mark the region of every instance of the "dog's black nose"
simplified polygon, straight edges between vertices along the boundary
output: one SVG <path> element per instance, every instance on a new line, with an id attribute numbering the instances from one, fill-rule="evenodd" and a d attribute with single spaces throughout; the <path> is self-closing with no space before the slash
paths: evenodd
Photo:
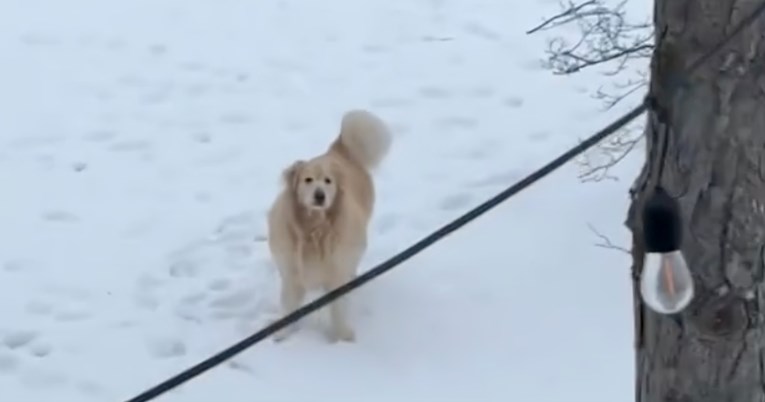
<path id="1" fill-rule="evenodd" d="M 314 200 L 318 205 L 322 205 L 326 199 L 326 194 L 321 190 L 316 190 L 314 194 Z"/>

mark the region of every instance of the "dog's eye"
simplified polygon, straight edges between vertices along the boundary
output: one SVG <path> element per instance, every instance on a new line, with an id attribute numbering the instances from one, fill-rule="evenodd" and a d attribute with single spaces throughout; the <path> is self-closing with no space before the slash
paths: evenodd
<path id="1" fill-rule="evenodd" d="M 324 181 L 327 184 L 331 184 L 332 182 L 333 181 L 329 178 L 325 178 Z"/>
<path id="2" fill-rule="evenodd" d="M 307 177 L 303 179 L 305 183 L 309 183 L 313 182 L 313 178 L 311 177 Z"/>

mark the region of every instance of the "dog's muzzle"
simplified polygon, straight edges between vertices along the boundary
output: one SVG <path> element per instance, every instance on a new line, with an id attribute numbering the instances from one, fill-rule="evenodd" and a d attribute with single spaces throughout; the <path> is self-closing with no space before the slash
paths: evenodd
<path id="1" fill-rule="evenodd" d="M 326 200 L 326 195 L 324 191 L 322 190 L 316 190 L 314 193 L 313 200 L 314 198 L 314 204 L 318 206 L 323 206 Z"/>

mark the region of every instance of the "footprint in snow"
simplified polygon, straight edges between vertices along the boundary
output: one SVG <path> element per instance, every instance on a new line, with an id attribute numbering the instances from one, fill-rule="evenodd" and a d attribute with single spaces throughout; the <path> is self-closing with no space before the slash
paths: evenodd
<path id="1" fill-rule="evenodd" d="M 537 131 L 528 135 L 528 139 L 533 142 L 542 142 L 546 140 L 550 137 L 550 132 L 546 131 Z"/>
<path id="2" fill-rule="evenodd" d="M 476 98 L 481 99 L 487 99 L 492 98 L 495 94 L 495 89 L 490 86 L 481 86 L 473 88 L 469 91 L 469 95 Z"/>
<path id="3" fill-rule="evenodd" d="M 208 132 L 195 132 L 190 135 L 191 139 L 199 143 L 206 144 L 211 142 L 212 140 L 212 135 Z"/>
<path id="4" fill-rule="evenodd" d="M 200 269 L 199 265 L 193 261 L 185 260 L 181 260 L 172 264 L 169 268 L 169 274 L 173 277 L 195 277 L 199 273 Z"/>
<path id="5" fill-rule="evenodd" d="M 154 56 L 162 56 L 168 53 L 168 49 L 169 50 L 167 46 L 163 44 L 154 44 L 150 46 L 149 45 L 148 52 Z"/>
<path id="6" fill-rule="evenodd" d="M 87 163 L 83 162 L 73 162 L 71 166 L 72 170 L 76 172 L 82 172 L 87 169 L 88 166 Z"/>
<path id="7" fill-rule="evenodd" d="M 221 295 L 210 301 L 210 307 L 218 309 L 236 309 L 250 304 L 256 294 L 250 289 L 242 289 L 240 290 Z"/>
<path id="8" fill-rule="evenodd" d="M 465 31 L 470 34 L 486 39 L 494 41 L 500 41 L 502 38 L 501 34 L 479 23 L 475 22 L 470 22 L 464 26 Z"/>
<path id="9" fill-rule="evenodd" d="M 387 233 L 393 229 L 398 225 L 399 221 L 398 216 L 391 214 L 387 214 L 379 217 L 377 224 L 377 229 L 378 233 L 383 234 Z"/>
<path id="10" fill-rule="evenodd" d="M 9 332 L 4 334 L 0 339 L 5 346 L 10 349 L 18 349 L 23 347 L 27 345 L 37 338 L 40 334 L 36 331 L 30 330 L 13 330 Z"/>
<path id="11" fill-rule="evenodd" d="M 128 47 L 127 43 L 123 40 L 118 38 L 111 38 L 113 39 L 108 39 L 104 44 L 106 49 L 112 51 L 120 51 L 124 50 Z"/>
<path id="12" fill-rule="evenodd" d="M 159 359 L 164 359 L 182 356 L 186 354 L 187 348 L 185 344 L 181 340 L 174 338 L 163 337 L 161 338 L 156 338 L 147 340 L 147 348 L 152 356 Z"/>
<path id="13" fill-rule="evenodd" d="M 51 354 L 54 348 L 49 344 L 44 342 L 34 342 L 28 346 L 28 350 L 30 354 L 36 357 L 40 358 L 45 357 Z"/>
<path id="14" fill-rule="evenodd" d="M 486 143 L 478 144 L 470 149 L 465 150 L 463 154 L 465 158 L 473 160 L 482 160 L 490 158 L 498 153 L 502 149 L 501 144 L 492 144 L 492 142 L 484 142 Z"/>
<path id="15" fill-rule="evenodd" d="M 456 195 L 449 196 L 442 200 L 439 205 L 442 210 L 450 211 L 457 210 L 467 209 L 472 199 L 471 195 L 467 193 L 454 194 Z"/>
<path id="16" fill-rule="evenodd" d="M 8 272 L 15 272 L 28 271 L 36 268 L 36 264 L 31 261 L 23 260 L 19 260 L 14 259 L 6 261 L 2 264 L 2 270 Z"/>
<path id="17" fill-rule="evenodd" d="M 423 87 L 418 90 L 419 96 L 426 99 L 449 99 L 452 95 L 451 91 L 442 87 L 434 86 L 429 86 L 427 87 Z"/>
<path id="18" fill-rule="evenodd" d="M 50 354 L 53 348 L 50 344 L 39 339 L 41 334 L 39 332 L 31 330 L 17 330 L 8 332 L 1 337 L 0 340 L 9 350 L 25 350 L 31 355 L 37 357 L 44 357 Z"/>
<path id="19" fill-rule="evenodd" d="M 17 138 L 9 142 L 9 146 L 13 148 L 22 149 L 30 149 L 48 147 L 62 143 L 66 141 L 66 138 L 61 136 L 50 135 L 48 136 L 30 136 L 22 138 Z"/>
<path id="20" fill-rule="evenodd" d="M 509 98 L 505 98 L 502 102 L 506 107 L 513 108 L 519 108 L 523 106 L 524 102 L 523 98 L 517 97 L 507 97 Z"/>
<path id="21" fill-rule="evenodd" d="M 213 280 L 208 284 L 208 288 L 211 290 L 216 291 L 223 291 L 229 289 L 231 286 L 231 282 L 230 280 L 225 278 L 220 278 L 222 279 L 217 279 Z"/>
<path id="22" fill-rule="evenodd" d="M 194 200 L 200 203 L 208 203 L 212 201 L 213 200 L 213 196 L 209 193 L 207 192 L 201 191 L 196 193 L 195 193 L 193 197 Z"/>
<path id="23" fill-rule="evenodd" d="M 229 112 L 231 113 L 226 113 L 220 116 L 219 120 L 222 124 L 231 125 L 242 125 L 249 124 L 252 120 L 251 116 L 245 112 Z"/>
<path id="24" fill-rule="evenodd" d="M 39 33 L 26 33 L 19 38 L 20 41 L 26 45 L 31 46 L 52 46 L 59 45 L 61 41 L 53 37 Z"/>
<path id="25" fill-rule="evenodd" d="M 443 129 L 470 129 L 474 128 L 478 126 L 478 121 L 475 119 L 470 117 L 456 116 L 451 116 L 449 117 L 443 118 L 436 120 L 435 124 L 438 128 Z"/>
<path id="26" fill-rule="evenodd" d="M 142 274 L 137 281 L 138 288 L 141 290 L 150 291 L 157 289 L 164 285 L 166 281 L 157 277 L 153 275 L 147 274 Z"/>
<path id="27" fill-rule="evenodd" d="M 207 298 L 208 294 L 203 292 L 198 293 L 193 293 L 183 297 L 180 301 L 182 305 L 188 305 L 193 306 L 198 305 Z"/>
<path id="28" fill-rule="evenodd" d="M 128 152 L 145 151 L 150 149 L 152 145 L 150 141 L 144 140 L 126 140 L 128 141 L 123 141 L 112 144 L 108 149 L 115 152 Z"/>
<path id="29" fill-rule="evenodd" d="M 52 210 L 44 213 L 42 217 L 45 220 L 51 222 L 67 223 L 71 223 L 76 222 L 80 220 L 78 216 L 70 212 L 59 210 Z"/>
<path id="30" fill-rule="evenodd" d="M 59 311 L 55 312 L 53 316 L 55 320 L 62 322 L 80 321 L 85 320 L 91 317 L 92 313 L 88 311 L 84 308 L 71 307 L 67 308 L 65 307 Z"/>
<path id="31" fill-rule="evenodd" d="M 504 172 L 491 175 L 485 178 L 468 183 L 468 186 L 473 187 L 502 186 L 506 186 L 517 181 L 521 176 L 522 172 L 515 170 L 511 170 Z"/>
<path id="32" fill-rule="evenodd" d="M 390 51 L 390 48 L 384 45 L 376 44 L 365 44 L 366 45 L 362 46 L 362 52 L 369 54 L 381 54 L 386 53 Z"/>
<path id="33" fill-rule="evenodd" d="M 186 72 L 194 72 L 194 73 L 203 71 L 208 70 L 208 67 L 203 64 L 198 62 L 189 61 L 187 62 L 183 62 L 178 65 L 178 68 Z"/>
<path id="34" fill-rule="evenodd" d="M 149 105 L 156 105 L 164 103 L 169 99 L 171 90 L 165 89 L 158 89 L 143 95 L 140 100 L 142 104 Z"/>

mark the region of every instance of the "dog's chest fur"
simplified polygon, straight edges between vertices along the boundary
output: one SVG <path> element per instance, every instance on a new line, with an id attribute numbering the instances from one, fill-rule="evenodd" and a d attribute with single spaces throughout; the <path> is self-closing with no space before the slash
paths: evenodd
<path id="1" fill-rule="evenodd" d="M 336 269 L 335 262 L 331 258 L 337 255 L 338 237 L 332 222 L 325 217 L 309 218 L 304 216 L 300 223 L 300 228 L 294 232 L 298 263 L 299 275 L 305 286 L 312 287 L 322 286 L 324 281 L 332 273 L 326 271 Z"/>
<path id="2" fill-rule="evenodd" d="M 297 232 L 300 258 L 305 262 L 315 261 L 318 262 L 324 262 L 328 257 L 332 255 L 334 245 L 336 241 L 336 235 L 330 222 L 318 222 L 318 223 L 303 226 L 302 230 Z"/>

